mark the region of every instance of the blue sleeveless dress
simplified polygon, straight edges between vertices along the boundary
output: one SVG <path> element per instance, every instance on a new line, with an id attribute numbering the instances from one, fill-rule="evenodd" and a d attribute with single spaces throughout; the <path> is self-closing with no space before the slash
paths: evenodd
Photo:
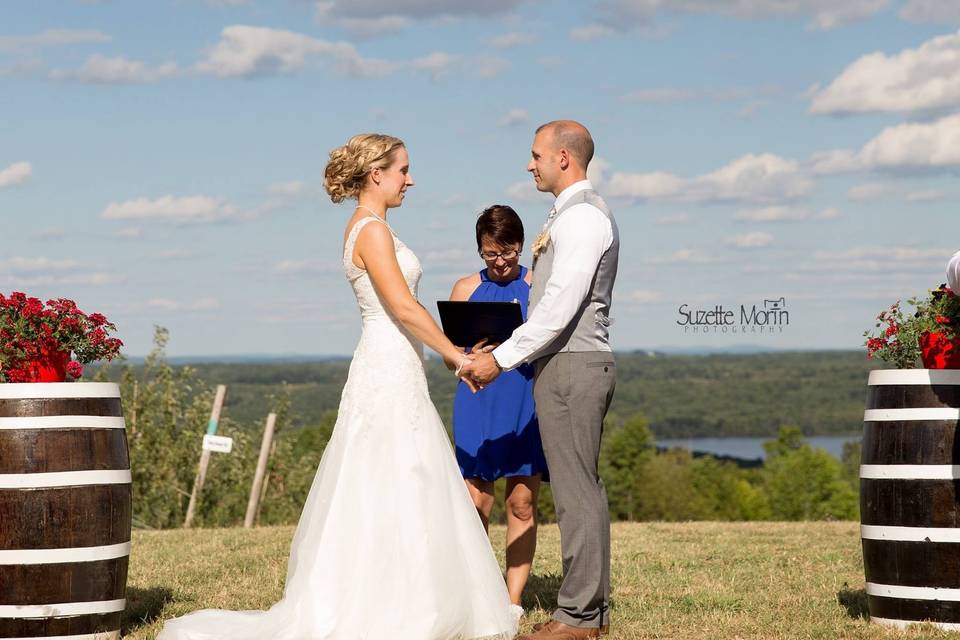
<path id="1" fill-rule="evenodd" d="M 543 453 L 533 396 L 534 373 L 531 366 L 526 364 L 501 374 L 492 384 L 475 394 L 461 381 L 458 386 L 454 400 L 453 421 L 457 460 L 463 477 L 492 481 L 505 476 L 530 476 L 541 474 L 544 481 L 548 481 L 547 465 Z M 524 320 L 526 320 L 530 286 L 524 281 L 528 270 L 521 265 L 520 276 L 511 282 L 503 283 L 490 280 L 486 269 L 480 272 L 481 283 L 470 297 L 469 301 L 519 302 Z"/>

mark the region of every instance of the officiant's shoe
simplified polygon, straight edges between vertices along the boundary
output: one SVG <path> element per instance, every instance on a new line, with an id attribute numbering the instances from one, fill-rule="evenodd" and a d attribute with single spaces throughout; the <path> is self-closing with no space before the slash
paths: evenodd
<path id="1" fill-rule="evenodd" d="M 598 638 L 608 633 L 608 626 L 605 625 L 599 628 L 584 628 L 571 626 L 555 620 L 550 621 L 534 625 L 534 633 L 522 636 L 516 640 L 578 640 L 582 638 Z"/>

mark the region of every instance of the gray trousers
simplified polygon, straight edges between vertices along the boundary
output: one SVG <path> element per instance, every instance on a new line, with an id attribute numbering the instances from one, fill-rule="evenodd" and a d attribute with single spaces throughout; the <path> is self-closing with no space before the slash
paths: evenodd
<path id="1" fill-rule="evenodd" d="M 615 388 L 615 361 L 611 352 L 561 352 L 536 360 L 534 393 L 542 443 L 550 475 L 550 480 L 560 529 L 563 566 L 563 581 L 558 594 L 558 607 L 552 618 L 571 626 L 593 628 L 608 624 L 610 583 L 610 522 L 606 492 L 597 470 L 603 422 Z"/>

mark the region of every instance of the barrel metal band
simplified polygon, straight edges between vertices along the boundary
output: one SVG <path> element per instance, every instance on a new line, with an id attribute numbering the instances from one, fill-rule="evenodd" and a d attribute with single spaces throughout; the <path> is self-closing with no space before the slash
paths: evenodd
<path id="1" fill-rule="evenodd" d="M 17 474 L 0 474 L 0 489 L 26 489 L 99 485 L 122 484 L 130 484 L 132 480 L 131 472 L 128 468 L 124 470 L 103 470 L 39 473 Z"/>
<path id="2" fill-rule="evenodd" d="M 42 618 L 80 615 L 112 613 L 125 610 L 125 599 L 118 600 L 83 602 L 77 602 L 37 605 L 0 605 L 0 618 Z"/>
<path id="3" fill-rule="evenodd" d="M 71 415 L 69 416 L 39 416 L 17 417 L 0 417 L 0 430 L 58 429 L 86 428 L 91 429 L 124 429 L 126 425 L 123 417 L 83 415 L 79 416 Z"/>
<path id="4" fill-rule="evenodd" d="M 960 408 L 943 407 L 939 408 L 911 408 L 889 409 L 869 409 L 864 411 L 864 422 L 918 421 L 955 420 L 960 419 Z"/>
<path id="5" fill-rule="evenodd" d="M 868 540 L 946 543 L 960 543 L 960 528 L 907 527 L 899 526 L 861 525 L 861 537 Z"/>
<path id="6" fill-rule="evenodd" d="M 894 479 L 917 480 L 949 480 L 960 479 L 960 465 L 860 465 L 860 479 Z"/>
<path id="7" fill-rule="evenodd" d="M 120 630 L 113 630 L 111 631 L 106 631 L 90 634 L 51 636 L 20 637 L 7 639 L 4 640 L 119 640 L 120 636 Z"/>
<path id="8" fill-rule="evenodd" d="M 871 616 L 870 621 L 876 624 L 904 629 L 910 625 L 925 624 L 929 624 L 941 629 L 948 630 L 960 630 L 960 623 L 954 623 L 938 622 L 926 620 L 904 620 L 876 617 Z"/>
<path id="9" fill-rule="evenodd" d="M 868 595 L 884 597 L 919 600 L 952 601 L 950 602 L 960 601 L 960 589 L 954 588 L 917 587 L 913 586 L 881 584 L 866 582 L 866 591 Z"/>
<path id="10" fill-rule="evenodd" d="M 125 557 L 130 554 L 131 542 L 127 542 L 118 544 L 88 547 L 46 549 L 28 549 L 0 550 L 0 565 L 28 565 L 88 562 L 115 559 Z"/>
<path id="11" fill-rule="evenodd" d="M 26 384 L 20 383 L 0 385 L 0 400 L 14 399 L 19 400 L 54 398 L 121 398 L 120 392 L 118 383 L 81 383 L 74 382 L 70 383 L 42 383 Z"/>
<path id="12" fill-rule="evenodd" d="M 868 386 L 929 385 L 960 385 L 960 370 L 942 369 L 938 370 L 920 369 L 912 369 L 908 370 L 875 370 L 870 372 Z"/>

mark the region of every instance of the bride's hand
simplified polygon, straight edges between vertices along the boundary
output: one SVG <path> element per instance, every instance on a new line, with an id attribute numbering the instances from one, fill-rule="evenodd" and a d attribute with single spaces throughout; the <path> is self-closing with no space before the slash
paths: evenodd
<path id="1" fill-rule="evenodd" d="M 464 353 L 464 349 L 461 347 L 454 347 L 457 351 L 456 355 L 452 354 L 446 354 L 442 356 L 445 366 L 451 371 L 455 371 L 459 364 Z"/>

